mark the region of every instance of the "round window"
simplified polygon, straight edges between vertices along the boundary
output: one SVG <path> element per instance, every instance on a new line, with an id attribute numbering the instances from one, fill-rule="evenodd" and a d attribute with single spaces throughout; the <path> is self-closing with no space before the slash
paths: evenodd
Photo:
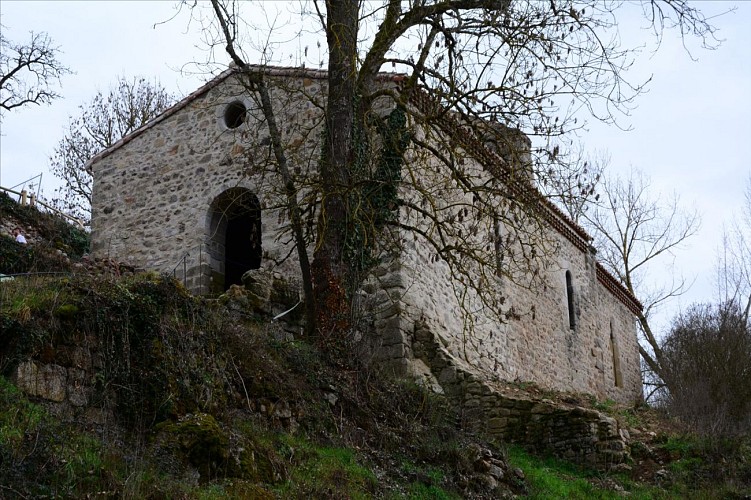
<path id="1" fill-rule="evenodd" d="M 233 129 L 240 127 L 245 122 L 247 109 L 244 103 L 240 101 L 234 101 L 227 106 L 224 113 L 224 123 L 228 128 Z"/>

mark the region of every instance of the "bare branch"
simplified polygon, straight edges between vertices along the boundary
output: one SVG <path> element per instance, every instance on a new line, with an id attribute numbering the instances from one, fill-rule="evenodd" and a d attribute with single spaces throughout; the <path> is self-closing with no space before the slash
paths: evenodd
<path id="1" fill-rule="evenodd" d="M 52 87 L 59 83 L 62 76 L 72 72 L 57 59 L 60 52 L 59 48 L 53 45 L 52 39 L 45 33 L 37 33 L 31 32 L 28 44 L 19 44 L 9 41 L 0 34 L 0 110 L 6 111 L 32 104 L 40 105 L 49 103 L 61 96 Z"/>
<path id="2" fill-rule="evenodd" d="M 457 281 L 478 294 L 457 291 L 457 298 L 469 312 L 478 303 L 492 304 L 494 298 L 481 288 L 497 277 L 496 262 L 523 270 L 532 282 L 541 272 L 554 245 L 544 237 L 541 228 L 553 218 L 566 218 L 549 204 L 548 198 L 557 199 L 574 214 L 583 213 L 587 201 L 595 198 L 599 171 L 565 157 L 558 147 L 571 141 L 566 137 L 583 126 L 576 115 L 587 109 L 594 118 L 612 123 L 631 110 L 646 82 L 629 82 L 625 76 L 635 57 L 634 48 L 621 48 L 617 30 L 618 3 L 564 0 L 513 2 L 505 0 L 439 0 L 363 2 L 355 0 L 316 1 L 302 13 L 312 16 L 325 39 L 328 59 L 325 103 L 319 154 L 307 177 L 285 175 L 283 156 L 293 148 L 271 134 L 270 150 L 277 162 L 270 166 L 288 197 L 290 218 L 299 203 L 299 216 L 307 219 L 290 223 L 298 246 L 308 235 L 316 241 L 312 271 L 322 335 L 347 330 L 354 295 L 383 252 L 407 232 L 433 248 L 435 258 L 445 260 Z M 633 291 L 647 261 L 667 256 L 695 230 L 696 219 L 689 218 L 683 225 L 675 212 L 662 219 L 650 210 L 640 214 L 627 210 L 604 238 L 604 263 Z M 237 2 L 212 0 L 213 20 L 210 39 L 211 47 L 224 46 L 235 64 L 247 72 L 249 66 L 242 54 L 240 20 Z M 680 0 L 642 3 L 667 9 L 647 18 L 660 30 L 669 18 L 677 30 L 704 38 L 713 34 L 713 27 L 691 6 Z M 379 73 L 387 62 L 407 76 L 385 78 Z M 262 91 L 263 71 L 256 71 L 250 79 L 252 92 Z M 529 136 L 542 138 L 547 147 L 531 150 Z M 603 202 L 613 211 L 622 209 L 614 198 Z M 671 230 L 645 231 L 664 222 Z M 544 186 L 545 197 L 532 187 L 535 180 Z M 394 213 L 403 210 L 415 219 L 403 220 Z M 265 63 L 268 47 L 256 47 Z M 499 248 L 510 253 L 498 259 Z M 582 229 L 566 222 L 576 234 Z"/>
<path id="3" fill-rule="evenodd" d="M 85 169 L 86 163 L 99 152 L 111 146 L 126 135 L 140 127 L 169 107 L 174 101 L 174 97 L 168 93 L 157 83 L 150 83 L 143 77 L 128 79 L 121 77 L 113 88 L 106 95 L 100 92 L 89 102 L 79 106 L 80 114 L 75 118 L 70 118 L 67 132 L 55 149 L 50 159 L 50 168 L 53 174 L 64 181 L 64 185 L 56 190 L 56 199 L 51 202 L 61 210 L 86 221 L 90 220 L 92 181 L 91 173 Z"/>
<path id="4" fill-rule="evenodd" d="M 684 280 L 649 292 L 642 281 L 648 268 L 657 264 L 666 265 L 666 257 L 672 257 L 674 253 L 686 240 L 697 232 L 699 227 L 699 217 L 696 211 L 681 210 L 678 197 L 667 199 L 649 193 L 649 181 L 639 171 L 632 171 L 627 179 L 605 179 L 602 184 L 604 199 L 583 215 L 586 225 L 595 235 L 595 244 L 602 264 L 608 268 L 632 294 L 642 301 L 644 308 L 637 316 L 641 336 L 640 353 L 646 364 L 657 376 L 661 376 L 662 354 L 658 339 L 650 324 L 650 316 L 664 302 L 685 292 L 687 288 Z M 668 259 L 667 266 L 673 261 Z"/>

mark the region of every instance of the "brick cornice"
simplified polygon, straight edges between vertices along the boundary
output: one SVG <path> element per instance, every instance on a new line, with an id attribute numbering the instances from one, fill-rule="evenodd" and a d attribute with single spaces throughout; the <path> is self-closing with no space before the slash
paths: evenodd
<path id="1" fill-rule="evenodd" d="M 597 265 L 597 275 L 598 281 L 622 302 L 626 305 L 633 314 L 638 315 L 643 310 L 643 306 L 639 300 L 626 288 L 622 285 L 618 279 L 605 269 L 603 265 L 598 262 Z"/>

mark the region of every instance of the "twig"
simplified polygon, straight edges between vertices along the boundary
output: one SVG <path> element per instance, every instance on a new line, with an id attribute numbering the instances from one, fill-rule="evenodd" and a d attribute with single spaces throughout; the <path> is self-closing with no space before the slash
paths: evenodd
<path id="1" fill-rule="evenodd" d="M 230 360 L 232 361 L 233 367 L 236 373 L 242 384 L 248 406 L 249 411 L 253 412 L 252 411 L 252 409 L 248 393 L 243 379 L 234 361 L 234 359 Z"/>

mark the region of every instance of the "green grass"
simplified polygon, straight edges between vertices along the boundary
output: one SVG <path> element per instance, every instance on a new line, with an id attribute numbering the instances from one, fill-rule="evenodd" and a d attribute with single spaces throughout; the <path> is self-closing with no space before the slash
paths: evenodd
<path id="1" fill-rule="evenodd" d="M 355 499 L 371 498 L 377 485 L 377 479 L 369 469 L 359 463 L 354 451 L 350 449 L 337 447 L 318 446 L 299 436 L 283 435 L 279 453 L 286 457 L 289 463 L 288 480 L 273 490 L 283 497 L 292 493 L 325 497 L 339 497 Z"/>
<path id="2" fill-rule="evenodd" d="M 67 278 L 54 277 L 41 275 L 21 276 L 11 280 L 0 282 L 0 313 L 10 316 L 22 322 L 29 321 L 29 312 L 43 310 L 48 311 L 54 309 L 64 301 L 65 289 L 63 283 L 67 282 Z"/>
<path id="3" fill-rule="evenodd" d="M 40 425 L 45 414 L 42 408 L 29 402 L 14 385 L 10 384 L 4 377 L 0 377 L 0 446 L 7 447 L 7 450 L 14 454 L 20 450 L 25 436 L 34 434 Z"/>
<path id="4" fill-rule="evenodd" d="M 436 485 L 427 485 L 423 483 L 413 482 L 408 487 L 406 495 L 406 499 L 413 500 L 433 499 L 436 500 L 451 500 L 460 499 L 461 497 L 453 493 L 448 492 Z"/>
<path id="5" fill-rule="evenodd" d="M 671 492 L 647 485 L 640 485 L 633 482 L 622 474 L 615 473 L 611 474 L 583 468 L 570 463 L 550 457 L 542 458 L 529 454 L 519 447 L 510 447 L 508 453 L 512 467 L 518 467 L 524 472 L 529 489 L 528 498 L 543 500 L 564 498 L 573 499 L 619 499 L 624 497 L 622 492 L 600 486 L 598 484 L 619 484 L 627 494 L 630 499 L 686 498 L 681 494 Z"/>
<path id="6" fill-rule="evenodd" d="M 669 436 L 663 446 L 666 450 L 681 457 L 687 456 L 691 454 L 698 444 L 695 439 L 691 439 L 686 436 Z"/>
<path id="7" fill-rule="evenodd" d="M 606 413 L 610 414 L 615 410 L 616 404 L 614 400 L 608 399 L 604 401 L 600 401 L 593 398 L 591 402 L 594 409 Z"/>
<path id="8" fill-rule="evenodd" d="M 422 478 L 419 480 L 414 480 L 407 483 L 404 487 L 404 492 L 398 494 L 394 493 L 387 498 L 407 498 L 411 500 L 430 499 L 437 499 L 442 500 L 457 499 L 462 498 L 454 493 L 446 490 L 440 485 L 444 483 L 445 475 L 444 471 L 439 468 L 425 464 L 420 466 L 407 459 L 402 457 L 400 465 L 400 471 L 402 475 L 410 477 L 416 476 Z"/>
<path id="9" fill-rule="evenodd" d="M 95 491 L 105 491 L 117 481 L 118 471 L 122 465 L 118 458 L 110 456 L 97 438 L 64 426 L 59 420 L 49 415 L 45 409 L 31 402 L 12 384 L 0 376 L 0 482 L 12 491 L 37 496 L 49 496 L 74 497 Z"/>
<path id="10" fill-rule="evenodd" d="M 607 496 L 601 496 L 604 492 L 596 491 L 595 487 L 587 480 L 585 473 L 576 469 L 570 464 L 551 459 L 542 459 L 528 454 L 519 448 L 513 446 L 509 451 L 509 458 L 512 465 L 521 469 L 524 473 L 529 485 L 529 498 L 540 499 L 575 498 L 612 498 Z"/>
<path id="11" fill-rule="evenodd" d="M 584 468 L 553 458 L 542 458 L 531 455 L 517 447 L 510 447 L 509 457 L 512 467 L 519 467 L 524 471 L 529 489 L 528 498 L 541 500 L 562 498 L 577 499 L 612 499 L 623 498 L 624 493 L 633 500 L 666 499 L 709 499 L 742 498 L 750 493 L 737 489 L 731 482 L 725 481 L 719 484 L 711 484 L 711 478 L 706 477 L 704 482 L 698 480 L 703 468 L 707 467 L 706 458 L 690 457 L 685 455 L 693 453 L 698 445 L 689 438 L 683 437 L 670 437 L 665 444 L 666 449 L 683 456 L 666 467 L 670 473 L 669 478 L 658 485 L 636 483 L 624 473 L 606 473 Z M 618 484 L 624 490 L 621 492 L 599 486 L 603 484 Z"/>
<path id="12" fill-rule="evenodd" d="M 639 415 L 637 410 L 633 408 L 629 408 L 621 411 L 620 416 L 626 425 L 631 428 L 635 428 L 643 426 L 643 422 Z"/>

